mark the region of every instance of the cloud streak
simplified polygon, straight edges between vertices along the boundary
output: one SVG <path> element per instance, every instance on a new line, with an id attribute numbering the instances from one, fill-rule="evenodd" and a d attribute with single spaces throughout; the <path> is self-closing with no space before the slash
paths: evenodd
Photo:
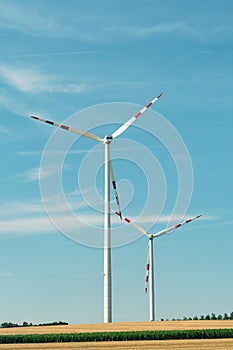
<path id="1" fill-rule="evenodd" d="M 147 25 L 143 25 L 139 22 L 136 26 L 135 17 L 127 12 L 124 13 L 116 12 L 113 20 L 111 11 L 104 14 L 97 9 L 96 13 L 86 13 L 85 5 L 78 13 L 72 13 L 68 7 L 62 13 L 59 7 L 50 6 L 48 2 L 45 12 L 40 4 L 27 4 L 27 7 L 23 4 L 4 2 L 0 2 L 0 27 L 19 31 L 28 36 L 41 37 L 71 38 L 87 42 L 100 42 L 113 40 L 113 38 L 117 40 L 145 38 L 158 34 L 158 35 L 170 33 L 174 35 L 187 34 L 201 39 L 211 37 L 214 39 L 217 36 L 231 35 L 233 30 L 232 23 L 230 15 L 225 17 L 224 22 L 220 23 L 213 21 L 210 14 L 206 12 L 206 20 L 204 24 L 199 18 L 198 13 L 191 14 L 188 18 L 183 18 L 171 21 L 162 21 L 155 17 L 153 21 L 147 21 Z M 69 17 L 69 23 L 65 20 Z M 89 54 L 93 51 L 87 51 Z M 61 54 L 59 52 L 54 54 Z"/>
<path id="2" fill-rule="evenodd" d="M 83 93 L 89 89 L 86 84 L 64 83 L 60 82 L 63 78 L 51 75 L 47 75 L 44 73 L 37 67 L 30 66 L 30 67 L 16 67 L 0 63 L 0 77 L 4 80 L 6 84 L 21 92 L 26 93 L 38 93 L 42 92 L 57 93 Z"/>
<path id="3" fill-rule="evenodd" d="M 56 227 L 52 223 L 49 218 L 46 214 L 38 216 L 32 215 L 30 217 L 12 218 L 0 221 L 0 234 L 12 234 L 16 235 L 35 234 L 44 234 L 53 233 L 57 231 Z M 78 220 L 72 215 L 61 213 L 55 217 L 56 224 L 62 223 L 60 227 L 66 226 L 67 230 L 72 230 L 85 229 L 90 228 L 90 225 L 100 227 L 103 223 L 103 217 L 101 213 L 99 215 L 83 214 L 77 217 L 80 219 Z M 137 219 L 136 222 L 141 225 L 145 224 L 149 224 L 153 223 L 155 218 L 152 216 L 148 216 L 141 219 Z M 112 224 L 113 228 L 118 226 L 119 222 L 119 219 L 112 216 Z M 167 223 L 168 216 L 161 216 L 158 221 L 158 223 Z M 156 230 L 148 230 L 151 232 Z"/>
<path id="4" fill-rule="evenodd" d="M 13 55 L 7 57 L 12 58 L 17 58 L 32 57 L 36 57 L 51 56 L 55 56 L 72 55 L 88 55 L 97 54 L 100 52 L 92 50 L 94 51 L 88 50 L 90 51 L 78 51 L 62 52 L 38 53 L 31 54 L 27 54 Z"/>
<path id="5" fill-rule="evenodd" d="M 29 234 L 44 234 L 53 233 L 57 231 L 56 227 L 51 222 L 43 206 L 42 200 L 38 199 L 39 200 L 27 201 L 15 201 L 2 203 L 0 207 L 1 214 L 4 219 L 0 221 L 0 234 L 4 235 L 5 234 L 22 235 Z M 102 228 L 103 222 L 103 216 L 101 211 L 97 214 L 93 214 L 80 197 L 80 193 L 76 191 L 77 192 L 68 194 L 67 199 L 67 203 L 71 206 L 65 206 L 59 201 L 59 197 L 53 196 L 55 197 L 45 198 L 47 203 L 53 204 L 53 210 L 51 218 L 61 227 L 67 227 L 68 230 L 87 229 L 91 226 Z M 131 216 L 131 220 L 143 226 L 154 224 L 156 217 L 152 215 L 148 215 L 143 217 L 137 217 Z M 112 227 L 124 226 L 128 227 L 126 223 L 119 221 L 119 218 L 112 214 Z M 165 224 L 170 221 L 171 217 L 168 215 L 163 215 L 157 218 L 157 224 Z M 220 219 L 213 216 L 204 216 L 201 220 L 212 222 Z M 173 215 L 172 219 L 178 223 L 180 220 L 180 215 Z M 187 219 L 194 215 L 188 215 L 183 219 Z M 156 230 L 150 230 L 151 232 Z"/>
<path id="6" fill-rule="evenodd" d="M 19 173 L 13 176 L 15 178 L 23 182 L 32 182 L 40 180 L 38 179 L 43 179 L 50 176 L 54 175 L 56 172 L 56 170 L 51 167 L 50 169 L 45 169 L 40 167 L 36 168 L 33 168 L 21 173 Z"/>

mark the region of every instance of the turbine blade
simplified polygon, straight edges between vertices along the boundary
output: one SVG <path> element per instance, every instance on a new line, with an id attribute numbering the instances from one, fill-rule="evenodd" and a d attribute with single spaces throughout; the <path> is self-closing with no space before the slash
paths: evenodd
<path id="1" fill-rule="evenodd" d="M 157 237 L 163 235 L 172 231 L 184 225 L 201 217 L 203 215 L 199 215 L 194 217 L 193 217 L 187 220 L 175 225 L 163 230 L 158 232 L 154 234 L 153 233 L 153 237 Z"/>
<path id="2" fill-rule="evenodd" d="M 115 179 L 112 165 L 112 162 L 111 159 L 109 163 L 110 167 L 110 173 L 112 181 L 112 184 L 115 195 L 115 197 L 118 208 L 119 217 L 122 219 L 121 209 L 120 204 L 119 198 L 117 190 L 116 183 Z"/>
<path id="3" fill-rule="evenodd" d="M 150 264 L 151 257 L 150 256 L 149 241 L 148 243 L 147 258 L 146 269 L 145 284 L 145 293 L 147 293 L 148 289 L 149 276 Z"/>
<path id="4" fill-rule="evenodd" d="M 112 134 L 113 139 L 117 137 L 125 131 L 138 117 L 142 114 L 156 101 L 162 96 L 162 93 L 156 97 L 149 103 L 138 112 L 125 123 Z"/>
<path id="5" fill-rule="evenodd" d="M 123 220 L 135 228 L 136 230 L 145 235 L 149 238 L 150 237 L 148 233 L 140 226 L 137 224 L 133 222 L 128 218 L 125 217 L 121 215 L 122 220 Z M 120 217 L 120 213 L 115 211 L 111 209 L 112 211 L 113 212 L 118 216 Z"/>
<path id="6" fill-rule="evenodd" d="M 43 122 L 60 128 L 80 135 L 102 143 L 105 141 L 96 135 L 89 132 L 84 131 L 74 128 L 61 124 L 48 120 L 43 119 L 36 116 L 31 116 L 31 118 L 38 120 Z"/>

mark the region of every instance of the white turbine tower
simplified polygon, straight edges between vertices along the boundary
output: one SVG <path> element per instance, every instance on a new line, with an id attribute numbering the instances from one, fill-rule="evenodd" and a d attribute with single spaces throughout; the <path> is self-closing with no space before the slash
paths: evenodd
<path id="1" fill-rule="evenodd" d="M 201 217 L 201 215 L 196 216 L 175 225 L 161 231 L 154 233 L 151 234 L 146 231 L 140 226 L 134 222 L 133 222 L 128 218 L 122 216 L 121 213 L 112 210 L 116 215 L 121 216 L 122 219 L 132 226 L 141 233 L 145 235 L 148 239 L 148 248 L 147 257 L 146 272 L 145 291 L 147 294 L 148 286 L 148 281 L 149 283 L 149 317 L 150 321 L 155 321 L 155 311 L 154 290 L 154 269 L 153 246 L 153 239 L 160 236 L 168 233 L 188 223 Z"/>
<path id="2" fill-rule="evenodd" d="M 120 135 L 141 115 L 156 101 L 163 95 L 160 94 L 138 112 L 125 123 L 120 127 L 111 135 L 106 135 L 103 139 L 92 133 L 84 131 L 61 124 L 48 120 L 43 119 L 36 116 L 31 116 L 31 118 L 35 119 L 54 126 L 74 133 L 85 137 L 104 144 L 105 150 L 105 166 L 104 175 L 105 179 L 104 194 L 104 323 L 112 323 L 112 284 L 111 261 L 111 234 L 110 229 L 111 225 L 110 216 L 110 175 L 111 177 L 116 199 L 119 211 L 118 213 L 121 218 L 121 213 L 117 191 L 111 162 L 110 153 L 110 144 L 114 139 Z"/>

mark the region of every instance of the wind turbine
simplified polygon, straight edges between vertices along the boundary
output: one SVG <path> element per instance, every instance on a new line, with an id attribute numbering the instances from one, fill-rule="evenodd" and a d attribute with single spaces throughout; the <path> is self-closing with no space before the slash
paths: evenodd
<path id="1" fill-rule="evenodd" d="M 71 132 L 85 137 L 104 144 L 105 153 L 104 186 L 104 323 L 112 323 L 112 284 L 111 261 L 111 233 L 110 229 L 111 225 L 110 216 L 110 176 L 112 179 L 112 183 L 118 207 L 119 212 L 118 213 L 121 218 L 121 213 L 119 199 L 117 192 L 115 180 L 113 172 L 112 164 L 110 156 L 110 145 L 113 140 L 120 135 L 141 115 L 156 101 L 162 96 L 162 93 L 156 97 L 126 122 L 121 126 L 111 135 L 107 135 L 103 138 L 100 137 L 92 133 L 74 128 L 61 124 L 48 120 L 35 116 L 31 116 L 31 118 L 38 120 L 51 125 Z"/>
<path id="2" fill-rule="evenodd" d="M 201 215 L 196 216 L 175 225 L 168 228 L 152 234 L 149 233 L 139 225 L 134 222 L 132 222 L 129 218 L 123 217 L 120 213 L 113 210 L 112 210 L 115 214 L 119 216 L 125 221 L 132 226 L 141 233 L 145 235 L 148 239 L 148 250 L 147 255 L 146 272 L 145 291 L 147 294 L 148 286 L 148 281 L 149 283 L 149 313 L 150 321 L 155 321 L 155 312 L 154 291 L 154 269 L 153 246 L 153 239 L 173 231 L 174 230 L 184 225 L 201 217 Z M 150 278 L 150 283 L 149 281 Z"/>

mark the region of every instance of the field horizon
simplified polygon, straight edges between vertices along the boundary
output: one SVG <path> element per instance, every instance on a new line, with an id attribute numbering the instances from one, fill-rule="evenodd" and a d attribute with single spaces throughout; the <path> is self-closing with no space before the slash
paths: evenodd
<path id="1" fill-rule="evenodd" d="M 233 328 L 233 320 L 187 320 L 183 321 L 157 321 L 135 322 L 115 322 L 106 324 L 102 323 L 92 324 L 73 324 L 54 326 L 32 326 L 20 327 L 4 328 L 0 328 L 0 335 L 9 334 L 32 334 L 75 333 L 107 332 L 127 331 L 166 330 L 178 330 L 201 329 L 210 329 L 229 328 Z"/>

